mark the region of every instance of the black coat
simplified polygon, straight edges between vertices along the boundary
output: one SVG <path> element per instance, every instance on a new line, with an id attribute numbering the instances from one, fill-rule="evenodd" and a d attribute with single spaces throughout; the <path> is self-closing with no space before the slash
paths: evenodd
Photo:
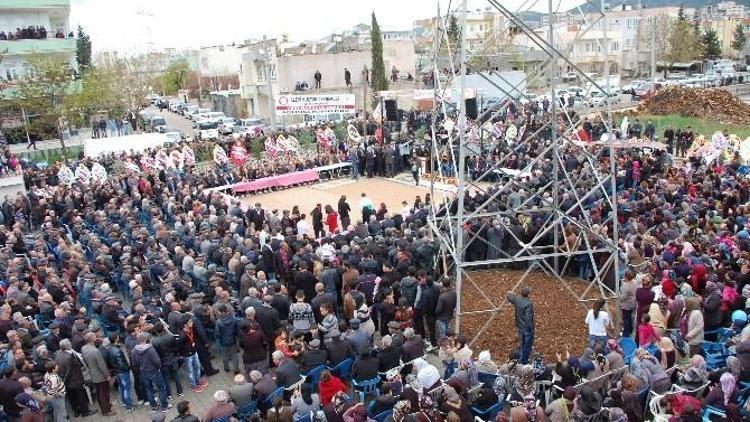
<path id="1" fill-rule="evenodd" d="M 333 339 L 330 343 L 326 345 L 326 349 L 329 361 L 332 367 L 338 364 L 348 358 L 353 356 L 353 350 L 349 342 L 345 339 Z"/>
<path id="2" fill-rule="evenodd" d="M 437 320 L 444 321 L 449 321 L 452 319 L 453 315 L 456 305 L 457 298 L 455 290 L 449 290 L 441 293 L 438 299 L 435 311 L 435 316 Z"/>
<path id="3" fill-rule="evenodd" d="M 379 372 L 383 373 L 387 371 L 400 365 L 400 350 L 392 346 L 379 350 L 377 354 L 378 359 L 379 363 Z"/>
<path id="4" fill-rule="evenodd" d="M 276 376 L 276 381 L 278 385 L 287 388 L 295 384 L 301 379 L 301 375 L 296 363 L 291 359 L 285 359 L 277 369 Z"/>
<path id="5" fill-rule="evenodd" d="M 277 330 L 281 328 L 281 324 L 278 312 L 274 308 L 267 306 L 263 306 L 256 308 L 256 314 L 255 321 L 259 324 L 264 335 L 268 339 L 275 339 Z"/>
<path id="6" fill-rule="evenodd" d="M 356 359 L 352 366 L 351 376 L 353 380 L 360 381 L 370 380 L 378 376 L 378 370 L 379 362 L 377 358 L 372 356 L 361 356 Z"/>

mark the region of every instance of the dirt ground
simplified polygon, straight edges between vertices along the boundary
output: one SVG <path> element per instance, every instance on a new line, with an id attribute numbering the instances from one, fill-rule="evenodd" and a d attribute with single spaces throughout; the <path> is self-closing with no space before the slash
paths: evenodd
<path id="1" fill-rule="evenodd" d="M 335 210 L 339 199 L 342 195 L 347 195 L 347 201 L 352 209 L 352 221 L 362 216 L 359 212 L 358 205 L 362 193 L 366 193 L 378 209 L 381 202 L 385 203 L 388 210 L 392 213 L 400 212 L 402 208 L 401 202 L 406 201 L 411 206 L 418 195 L 424 200 L 425 194 L 429 193 L 429 189 L 421 186 L 417 187 L 377 178 L 370 179 L 360 178 L 357 182 L 350 179 L 336 179 L 332 181 L 322 182 L 316 184 L 256 195 L 250 195 L 241 197 L 243 204 L 251 206 L 257 202 L 261 203 L 264 209 L 270 210 L 277 209 L 291 209 L 295 204 L 300 207 L 301 212 L 308 213 L 319 203 L 323 205 L 331 205 Z"/>
<path id="2" fill-rule="evenodd" d="M 530 298 L 534 304 L 535 316 L 535 335 L 533 350 L 541 352 L 546 359 L 553 360 L 556 352 L 564 353 L 566 343 L 574 351 L 581 352 L 585 346 L 587 339 L 587 328 L 584 322 L 586 314 L 591 302 L 583 302 L 584 306 L 580 305 L 576 297 L 557 279 L 538 271 L 529 274 L 524 281 L 515 291 L 519 294 L 524 285 L 531 289 Z M 514 311 L 511 303 L 505 303 L 489 326 L 471 347 L 475 354 L 482 350 L 489 350 L 495 359 L 504 360 L 512 351 L 517 350 L 519 344 L 514 323 Z M 506 293 L 510 291 L 522 276 L 524 271 L 500 270 L 471 272 L 469 275 L 486 296 L 497 306 L 503 301 Z M 491 308 L 489 304 L 470 281 L 464 279 L 461 299 L 462 313 Z M 493 313 L 477 313 L 461 316 L 461 333 L 471 340 Z M 580 294 L 586 289 L 587 283 L 574 279 L 567 279 L 573 290 Z M 599 292 L 592 292 L 591 297 L 597 296 Z"/>

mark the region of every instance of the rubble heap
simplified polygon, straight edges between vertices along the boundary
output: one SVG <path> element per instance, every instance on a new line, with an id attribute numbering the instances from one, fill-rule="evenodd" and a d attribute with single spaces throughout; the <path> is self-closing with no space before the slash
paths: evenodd
<path id="1" fill-rule="evenodd" d="M 750 106 L 729 92 L 722 89 L 704 89 L 686 88 L 675 86 L 668 86 L 649 96 L 638 108 L 639 112 L 651 114 L 679 114 L 684 116 L 697 117 L 728 124 L 750 124 Z"/>

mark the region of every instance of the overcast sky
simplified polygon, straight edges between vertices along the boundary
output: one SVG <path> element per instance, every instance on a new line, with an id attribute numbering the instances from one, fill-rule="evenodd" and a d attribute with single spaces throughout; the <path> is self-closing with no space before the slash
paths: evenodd
<path id="1" fill-rule="evenodd" d="M 382 28 L 391 30 L 411 28 L 414 20 L 434 16 L 436 12 L 435 0 L 207 0 L 71 0 L 71 26 L 82 25 L 91 36 L 94 50 L 143 51 L 148 49 L 150 39 L 156 49 L 168 47 L 191 48 L 237 42 L 250 38 L 261 38 L 264 33 L 271 37 L 287 32 L 293 41 L 319 38 L 351 27 L 358 23 L 370 23 L 370 13 L 374 10 Z M 519 8 L 547 11 L 547 0 L 503 0 L 503 4 L 515 10 Z M 553 0 L 553 9 L 566 10 L 582 0 Z M 488 2 L 479 0 L 469 0 L 469 8 L 487 7 Z M 440 0 L 443 8 L 447 8 L 449 0 Z M 459 4 L 459 0 L 452 0 L 452 8 Z"/>

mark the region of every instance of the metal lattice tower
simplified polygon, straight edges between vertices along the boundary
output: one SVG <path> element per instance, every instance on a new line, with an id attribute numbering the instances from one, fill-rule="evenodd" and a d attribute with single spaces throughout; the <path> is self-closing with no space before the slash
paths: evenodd
<path id="1" fill-rule="evenodd" d="M 527 269 L 512 289 L 517 290 L 532 271 L 542 271 L 558 279 L 582 305 L 593 296 L 612 299 L 619 292 L 616 187 L 616 154 L 610 149 L 608 162 L 600 157 L 601 148 L 583 144 L 577 136 L 580 120 L 558 102 L 559 66 L 564 64 L 583 81 L 602 92 L 608 92 L 569 59 L 573 44 L 600 21 L 604 28 L 604 42 L 599 41 L 599 50 L 603 51 L 606 83 L 609 88 L 608 38 L 604 2 L 597 6 L 597 18 L 591 22 L 583 17 L 584 25 L 578 30 L 570 48 L 564 50 L 556 45 L 555 16 L 552 0 L 548 0 L 549 23 L 546 37 L 528 26 L 519 16 L 534 7 L 538 1 L 526 0 L 521 8 L 513 12 L 497 0 L 486 0 L 504 19 L 500 37 L 512 30 L 526 37 L 545 56 L 542 64 L 527 72 L 527 80 L 542 81 L 550 98 L 550 114 L 541 117 L 543 125 L 533 133 L 525 133 L 525 126 L 519 126 L 515 137 L 498 131 L 489 123 L 503 118 L 507 124 L 515 119 L 506 113 L 511 104 L 521 111 L 528 98 L 519 86 L 508 83 L 503 88 L 493 81 L 502 74 L 494 71 L 476 74 L 509 97 L 508 106 L 483 111 L 475 121 L 468 120 L 466 113 L 466 76 L 470 60 L 488 52 L 468 50 L 466 36 L 467 0 L 462 0 L 458 12 L 460 41 L 451 44 L 449 33 L 450 5 L 443 16 L 439 0 L 434 30 L 432 67 L 435 93 L 432 112 L 430 168 L 432 173 L 431 196 L 435 202 L 437 196 L 436 175 L 442 180 L 448 178 L 439 162 L 445 157 L 456 171 L 455 199 L 447 197 L 440 203 L 434 203 L 429 222 L 430 229 L 440 245 L 442 271 L 455 279 L 458 297 L 456 327 L 458 332 L 462 314 L 490 314 L 471 342 L 480 337 L 506 303 L 494 301 L 471 276 L 472 269 L 489 266 L 523 265 Z M 464 255 L 472 242 L 486 242 L 488 247 L 495 247 L 478 234 L 490 224 L 498 224 L 516 246 L 513 250 L 497 250 L 501 258 L 469 262 Z M 587 255 L 593 267 L 593 278 L 583 293 L 576 292 L 562 276 L 578 255 Z M 484 138 L 496 145 L 500 153 L 484 172 L 475 178 L 469 177 L 465 171 L 467 156 L 485 156 Z M 461 311 L 461 289 L 466 284 L 472 285 L 487 304 L 486 308 L 467 312 Z M 523 240 L 515 231 L 512 222 L 541 217 L 542 223 L 531 238 Z M 520 171 L 510 172 L 504 169 L 513 156 L 530 150 L 537 152 Z M 601 207 L 609 210 L 607 218 L 596 224 L 584 208 L 593 201 L 600 201 Z M 593 113 L 604 123 L 606 134 L 613 133 L 611 111 L 609 105 Z M 562 236 L 567 224 L 576 232 L 576 247 L 566 250 Z M 506 197 L 514 191 L 522 191 L 518 206 L 509 207 Z M 484 199 L 467 209 L 465 199 L 473 193 L 480 193 Z M 437 115 L 445 116 L 455 112 L 456 120 L 440 127 Z M 541 171 L 546 181 L 539 186 L 527 182 Z M 504 175 L 502 183 L 489 183 L 489 176 L 497 172 Z M 563 158 L 574 156 L 578 167 L 569 170 Z M 444 56 L 448 55 L 449 69 L 446 75 L 440 71 Z M 453 98 L 448 100 L 449 86 L 455 88 Z M 479 224 L 480 230 L 466 230 L 472 224 Z M 439 136 L 447 130 L 447 138 Z"/>

